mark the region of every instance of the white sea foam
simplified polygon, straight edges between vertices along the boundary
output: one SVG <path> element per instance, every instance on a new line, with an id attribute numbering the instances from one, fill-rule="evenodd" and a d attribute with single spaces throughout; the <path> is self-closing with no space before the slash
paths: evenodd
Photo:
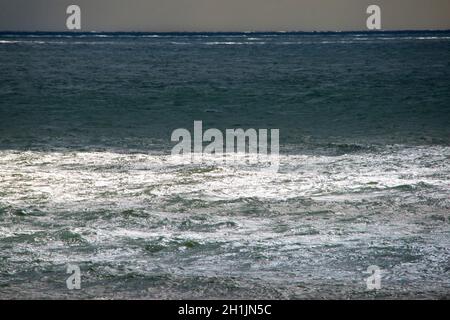
<path id="1" fill-rule="evenodd" d="M 209 45 L 263 45 L 267 43 L 265 42 L 255 42 L 247 41 L 243 42 L 229 41 L 215 41 L 213 42 L 207 42 L 204 44 Z"/>
<path id="2" fill-rule="evenodd" d="M 306 273 L 327 284 L 320 294 L 335 296 L 339 283 L 345 283 L 346 294 L 355 294 L 351 285 L 371 260 L 390 268 L 390 278 L 384 278 L 387 288 L 403 283 L 403 291 L 392 290 L 392 296 L 404 291 L 404 282 L 413 283 L 407 289 L 411 292 L 440 292 L 450 283 L 444 271 L 449 254 L 448 222 L 450 217 L 448 198 L 450 146 L 404 147 L 394 146 L 372 152 L 358 152 L 336 156 L 301 154 L 281 155 L 279 172 L 260 172 L 257 167 L 243 164 L 221 165 L 212 161 L 194 166 L 184 157 L 172 158 L 163 154 L 59 151 L 58 152 L 0 150 L 0 242 L 6 271 L 51 270 L 75 261 L 82 265 L 83 276 L 88 278 L 93 271 L 104 277 L 146 277 L 164 273 L 198 280 L 201 277 L 231 276 L 234 279 L 271 278 L 274 285 L 285 291 L 293 283 L 303 283 Z M 40 286 L 8 288 L 8 294 L 42 295 Z M 178 297 L 169 283 L 163 282 L 165 291 Z M 46 272 L 60 279 L 60 273 Z"/>
<path id="3" fill-rule="evenodd" d="M 447 159 L 450 153 L 450 149 L 446 147 L 426 147 L 421 148 L 409 148 L 392 153 L 370 154 L 351 154 L 339 156 L 281 155 L 279 173 L 262 172 L 258 167 L 245 164 L 221 164 L 211 159 L 200 165 L 190 165 L 190 157 L 175 158 L 167 156 L 143 154 L 126 154 L 107 152 L 18 152 L 0 151 L 0 188 L 3 193 L 2 202 L 26 207 L 38 204 L 46 206 L 100 206 L 114 203 L 119 204 L 138 206 L 153 198 L 162 200 L 180 195 L 188 199 L 203 198 L 209 201 L 218 200 L 234 200 L 242 198 L 253 198 L 277 200 L 285 200 L 298 197 L 324 197 L 341 193 L 351 197 L 353 193 L 388 190 L 401 186 L 428 185 L 438 196 L 438 190 L 445 190 L 448 185 L 448 176 L 450 165 Z"/>

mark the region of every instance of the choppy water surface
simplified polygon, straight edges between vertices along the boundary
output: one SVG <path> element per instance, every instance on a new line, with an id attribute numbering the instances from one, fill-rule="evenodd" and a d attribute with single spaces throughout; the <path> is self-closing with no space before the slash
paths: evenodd
<path id="1" fill-rule="evenodd" d="M 246 34 L 0 34 L 0 298 L 300 298 L 449 298 L 450 290 L 450 87 L 450 34 L 445 32 L 408 33 Z M 194 120 L 204 120 L 204 127 L 231 128 L 279 128 L 281 144 L 280 171 L 263 173 L 258 167 L 241 164 L 190 164 L 170 157 L 170 132 L 177 127 L 192 128 Z M 66 290 L 66 264 L 79 264 L 82 274 L 82 290 Z M 372 264 L 382 268 L 382 289 L 375 292 L 366 290 L 365 271 Z"/>

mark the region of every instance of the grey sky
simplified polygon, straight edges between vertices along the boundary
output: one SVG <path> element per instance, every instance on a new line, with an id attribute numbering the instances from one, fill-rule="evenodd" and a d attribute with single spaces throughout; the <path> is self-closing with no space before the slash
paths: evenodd
<path id="1" fill-rule="evenodd" d="M 450 29 L 450 0 L 244 0 L 31 0 L 0 0 L 0 30 L 27 31 L 65 31 L 66 7 L 71 4 L 80 5 L 82 12 L 82 31 L 208 31 L 286 31 L 297 30 L 301 31 L 322 30 L 366 30 L 366 9 L 369 4 L 378 4 L 382 10 L 382 27 L 387 30 L 416 29 Z"/>

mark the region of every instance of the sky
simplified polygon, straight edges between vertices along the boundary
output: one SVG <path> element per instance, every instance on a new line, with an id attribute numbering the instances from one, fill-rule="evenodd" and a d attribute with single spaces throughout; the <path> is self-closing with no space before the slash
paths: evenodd
<path id="1" fill-rule="evenodd" d="M 79 5 L 81 9 L 81 31 L 145 31 L 150 32 L 191 31 L 334 31 L 366 30 L 367 8 L 371 3 L 381 6 L 382 29 L 391 30 L 450 29 L 450 0 L 31 0 L 0 0 L 0 31 L 66 31 L 66 8 L 71 4 Z"/>

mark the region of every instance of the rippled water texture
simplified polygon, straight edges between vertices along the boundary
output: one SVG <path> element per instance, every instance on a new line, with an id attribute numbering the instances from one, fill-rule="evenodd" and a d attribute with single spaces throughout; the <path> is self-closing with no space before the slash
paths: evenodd
<path id="1" fill-rule="evenodd" d="M 15 34 L 0 34 L 0 298 L 165 298 L 249 298 L 253 299 L 342 298 L 450 298 L 450 54 L 450 32 L 416 32 L 408 33 L 256 34 Z M 257 165 L 216 163 L 190 164 L 185 157 L 170 158 L 170 132 L 179 126 L 192 130 L 193 120 L 203 120 L 204 128 L 279 128 L 281 148 L 279 172 L 263 172 Z M 66 267 L 69 263 L 81 266 L 82 290 L 71 291 L 66 288 Z M 382 269 L 381 290 L 367 291 L 365 272 L 371 264 Z"/>

